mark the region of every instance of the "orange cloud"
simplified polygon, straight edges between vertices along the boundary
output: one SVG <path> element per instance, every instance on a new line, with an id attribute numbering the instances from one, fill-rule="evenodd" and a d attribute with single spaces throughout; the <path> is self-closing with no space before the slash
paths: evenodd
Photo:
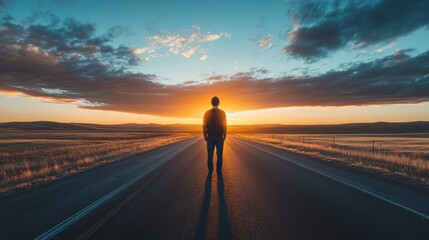
<path id="1" fill-rule="evenodd" d="M 271 38 L 271 35 L 269 34 L 265 37 L 260 41 L 259 40 L 258 46 L 261 48 L 263 48 L 268 42 Z M 271 47 L 271 45 L 267 45 L 269 46 L 267 48 Z"/>

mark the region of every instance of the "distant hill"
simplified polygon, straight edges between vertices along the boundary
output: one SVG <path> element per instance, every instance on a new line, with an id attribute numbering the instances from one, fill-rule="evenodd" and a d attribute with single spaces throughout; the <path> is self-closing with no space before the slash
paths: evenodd
<path id="1" fill-rule="evenodd" d="M 301 134 L 356 134 L 360 133 L 364 134 L 369 133 L 429 133 L 429 122 L 425 121 L 421 121 L 419 122 L 413 122 L 391 123 L 386 122 L 368 123 L 333 124 L 321 125 L 264 125 L 242 126 L 237 126 L 237 132 L 269 133 L 278 133 Z"/>
<path id="2" fill-rule="evenodd" d="M 27 130 L 51 130 L 74 131 L 149 131 L 162 132 L 166 131 L 185 132 L 192 132 L 197 131 L 197 128 L 201 129 L 201 126 L 193 125 L 169 124 L 170 125 L 152 124 L 138 124 L 134 123 L 124 124 L 99 124 L 77 123 L 64 123 L 45 121 L 36 121 L 34 122 L 10 122 L 0 123 L 0 129 Z"/>
<path id="3" fill-rule="evenodd" d="M 312 134 L 355 134 L 360 133 L 364 134 L 371 133 L 429 133 L 429 121 L 421 121 L 419 122 L 413 122 L 391 123 L 386 122 L 368 123 L 362 123 L 314 125 L 292 125 L 270 124 L 248 125 L 232 125 L 228 127 L 228 132 L 245 133 L 267 133 Z M 125 131 L 156 132 L 201 132 L 201 125 L 173 124 L 162 125 L 160 124 L 136 124 L 138 123 L 104 125 L 105 124 L 71 123 L 64 123 L 45 121 L 37 121 L 35 122 L 10 122 L 0 123 L 0 132 L 2 129 L 15 130 L 40 131 L 52 130 L 59 131 Z"/>

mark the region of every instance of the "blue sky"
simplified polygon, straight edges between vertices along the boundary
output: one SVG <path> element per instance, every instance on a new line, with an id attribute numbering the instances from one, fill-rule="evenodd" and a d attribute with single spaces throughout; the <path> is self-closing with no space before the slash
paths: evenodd
<path id="1" fill-rule="evenodd" d="M 258 41 L 270 33 L 277 39 L 286 33 L 285 28 L 289 26 L 287 10 L 285 1 L 272 1 L 271 4 L 266 4 L 261 1 L 257 2 L 246 1 L 246 5 L 242 2 L 220 1 L 203 2 L 198 1 L 62 1 L 18 1 L 14 3 L 7 4 L 9 13 L 17 19 L 23 19 L 41 12 L 41 18 L 46 17 L 46 13 L 50 13 L 62 18 L 73 18 L 83 22 L 88 22 L 96 24 L 98 33 L 103 33 L 116 26 L 124 28 L 126 33 L 114 40 L 114 44 L 124 44 L 133 48 L 141 48 L 147 46 L 149 37 L 160 34 L 169 34 L 173 35 L 180 32 L 193 32 L 197 26 L 203 33 L 220 33 L 225 32 L 232 35 L 204 45 L 209 57 L 205 63 L 199 63 L 200 53 L 185 61 L 183 57 L 171 55 L 160 59 L 156 59 L 147 54 L 141 57 L 150 57 L 149 61 L 142 64 L 136 70 L 147 71 L 169 79 L 171 83 L 182 82 L 196 78 L 200 78 L 201 74 L 215 72 L 232 74 L 237 71 L 246 71 L 253 67 L 271 66 L 266 61 L 271 61 L 273 57 L 278 58 L 279 65 L 283 65 L 281 55 L 282 44 L 278 43 L 271 52 L 258 48 Z M 165 71 L 167 64 L 169 71 Z M 278 65 L 278 69 L 284 69 Z M 253 37 L 254 41 L 249 40 Z"/>
<path id="2" fill-rule="evenodd" d="M 424 1 L 415 1 L 422 6 L 412 8 L 412 3 L 401 6 L 401 1 L 365 1 L 357 3 L 345 1 L 338 5 L 333 1 L 320 2 L 314 1 L 206 1 L 79 1 L 67 0 L 9 1 L 0 1 L 1 15 L 15 18 L 11 22 L 17 26 L 22 26 L 31 32 L 31 27 L 39 24 L 58 32 L 64 31 L 59 25 L 72 18 L 81 28 L 86 24 L 93 26 L 94 32 L 88 33 L 91 38 L 114 32 L 106 44 L 114 48 L 125 47 L 130 54 L 127 58 L 136 58 L 136 63 L 120 65 L 127 75 L 116 76 L 118 84 L 128 84 L 125 80 L 134 74 L 146 81 L 159 83 L 154 89 L 162 89 L 172 84 L 171 95 L 180 94 L 176 88 L 195 85 L 208 84 L 205 89 L 209 89 L 214 79 L 220 80 L 220 89 L 226 88 L 221 84 L 247 77 L 247 81 L 266 80 L 266 84 L 284 81 L 312 81 L 355 68 L 357 72 L 364 71 L 363 67 L 388 61 L 389 56 L 404 56 L 412 60 L 429 50 L 428 18 L 423 15 L 428 6 Z M 112 96 L 114 100 L 88 96 L 89 90 L 81 91 L 77 87 L 46 81 L 24 87 L 14 88 L 20 80 L 16 79 L 2 90 L 6 92 L 20 92 L 26 96 L 31 96 L 63 104 L 71 104 L 76 107 L 169 117 L 193 117 L 193 114 L 184 113 L 177 114 L 154 110 L 161 107 L 143 105 L 127 108 L 124 99 L 129 97 Z M 237 105 L 229 109 L 231 113 L 244 111 L 285 107 L 317 107 L 360 106 L 394 104 L 426 104 L 428 94 L 390 91 L 373 96 L 362 93 L 352 97 L 359 100 L 340 99 L 335 103 L 322 94 L 320 102 L 300 102 L 293 98 L 282 99 L 280 89 L 277 93 L 256 99 L 272 104 L 251 103 L 232 100 L 230 94 L 224 97 Z M 61 63 L 72 56 L 37 45 L 40 41 L 27 41 L 26 45 L 57 57 Z M 158 101 L 168 103 L 167 99 L 153 100 L 148 93 L 136 94 L 135 101 Z M 396 18 L 383 16 L 382 8 L 389 14 L 397 13 L 399 9 L 403 9 Z M 101 52 L 93 54 L 102 62 L 111 61 L 112 55 L 105 61 Z M 340 85 L 337 95 L 355 91 L 348 89 L 343 91 Z M 368 82 L 362 90 L 381 83 Z M 366 97 L 375 99 L 364 102 L 358 99 Z M 419 82 L 428 77 L 423 72 Z M 182 105 L 193 101 L 184 98 Z M 399 96 L 390 100 L 389 93 Z M 190 88 L 186 90 L 194 94 L 195 90 Z M 11 46 L 10 42 L 4 42 L 4 46 Z M 53 19 L 57 19 L 58 25 L 53 24 Z M 92 58 L 85 55 L 85 62 Z M 115 68 L 106 64 L 105 68 Z M 157 95 L 170 95 L 164 92 Z M 2 23 L 7 26 L 9 20 Z M 248 91 L 257 91 L 257 87 Z M 245 102 L 250 97 L 243 97 Z M 279 84 L 278 89 L 285 85 Z M 417 78 L 414 73 L 411 78 Z"/>
<path id="3" fill-rule="evenodd" d="M 123 44 L 133 48 L 142 48 L 149 45 L 149 37 L 156 35 L 173 35 L 181 32 L 190 33 L 197 30 L 207 34 L 227 33 L 231 36 L 221 38 L 213 42 L 201 44 L 207 54 L 197 53 L 188 59 L 172 54 L 165 57 L 154 58 L 147 54 L 141 54 L 142 58 L 148 57 L 148 61 L 135 68 L 135 71 L 155 74 L 161 77 L 160 81 L 167 84 L 176 84 L 191 80 L 200 80 L 205 74 L 233 74 L 239 71 L 248 71 L 252 68 L 262 68 L 272 71 L 273 75 L 286 73 L 291 74 L 302 74 L 302 68 L 308 68 L 317 73 L 328 71 L 336 68 L 343 63 L 368 60 L 391 54 L 398 49 L 412 48 L 416 49 L 413 55 L 429 49 L 429 41 L 423 41 L 429 34 L 427 27 L 423 27 L 406 36 L 391 41 L 383 42 L 364 49 L 344 49 L 334 53 L 330 58 L 323 59 L 316 63 L 308 63 L 288 57 L 282 50 L 287 42 L 287 33 L 294 28 L 291 13 L 294 1 L 230 1 L 82 1 L 38 1 L 6 1 L 7 10 L 10 15 L 18 19 L 23 20 L 31 16 L 39 15 L 38 19 L 48 18 L 48 14 L 52 14 L 62 19 L 71 18 L 81 21 L 96 24 L 98 34 L 104 33 L 113 27 L 119 27 L 124 29 L 124 33 L 114 40 L 114 44 L 119 45 Z M 258 42 L 268 35 L 272 36 L 269 43 L 273 45 L 270 49 L 258 47 Z M 168 53 L 167 48 L 157 50 L 158 55 Z M 208 59 L 203 63 L 198 60 L 203 55 L 207 55 Z M 376 51 L 388 47 L 382 52 Z M 367 50 L 366 54 L 360 53 Z"/>

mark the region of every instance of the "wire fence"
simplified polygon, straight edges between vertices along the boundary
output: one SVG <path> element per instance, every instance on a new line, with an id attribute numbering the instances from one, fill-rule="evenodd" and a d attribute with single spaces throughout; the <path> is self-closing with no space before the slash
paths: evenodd
<path id="1" fill-rule="evenodd" d="M 314 144 L 332 148 L 338 148 L 348 150 L 352 149 L 369 151 L 375 153 L 398 153 L 410 155 L 417 155 L 429 161 L 429 137 L 399 137 L 391 136 L 385 137 L 374 135 L 363 136 L 359 135 L 307 135 L 285 134 L 260 134 L 260 136 L 274 141 L 308 144 Z"/>

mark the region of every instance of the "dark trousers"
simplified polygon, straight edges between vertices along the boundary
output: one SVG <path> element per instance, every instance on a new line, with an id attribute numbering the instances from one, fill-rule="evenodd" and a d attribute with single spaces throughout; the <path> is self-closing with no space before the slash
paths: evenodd
<path id="1" fill-rule="evenodd" d="M 210 174 L 213 170 L 213 161 L 214 149 L 216 146 L 217 160 L 216 169 L 218 173 L 222 172 L 223 152 L 224 141 L 222 137 L 208 137 L 207 140 L 207 145 L 208 159 L 207 163 Z"/>

